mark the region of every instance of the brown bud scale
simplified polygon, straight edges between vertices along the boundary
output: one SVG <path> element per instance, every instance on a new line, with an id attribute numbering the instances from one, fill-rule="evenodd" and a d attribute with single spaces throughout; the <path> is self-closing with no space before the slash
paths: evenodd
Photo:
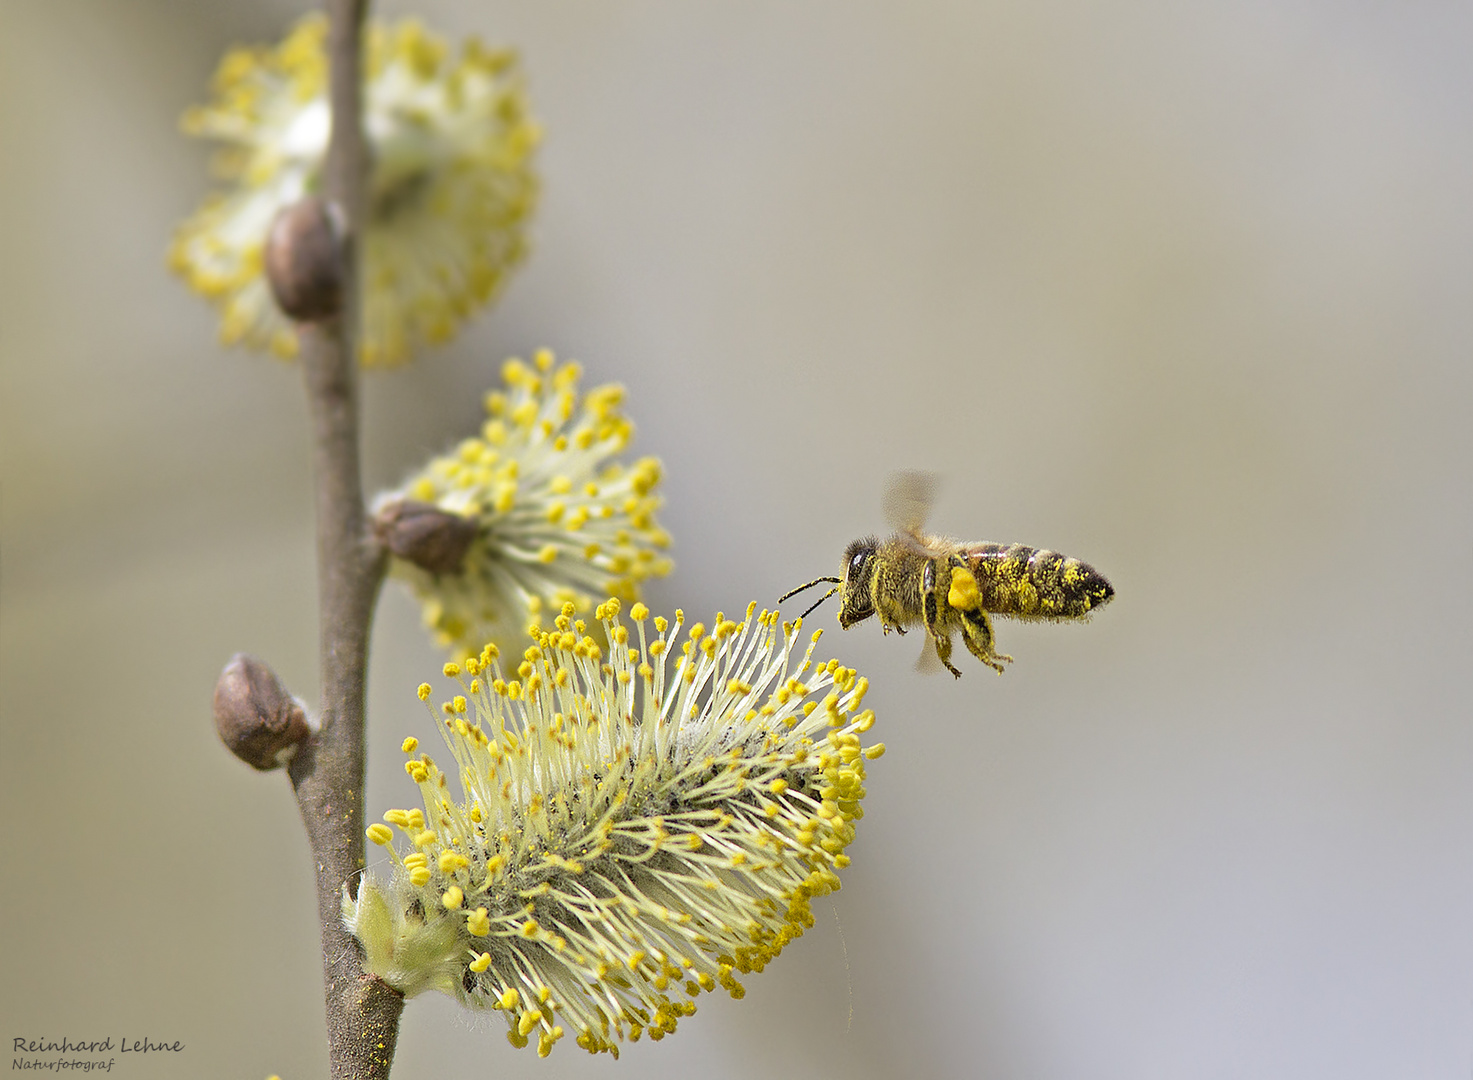
<path id="1" fill-rule="evenodd" d="M 431 504 L 410 500 L 397 500 L 381 507 L 374 517 L 373 528 L 380 540 L 394 555 L 435 574 L 451 574 L 460 572 L 465 555 L 477 533 L 478 526 L 474 520 L 441 510 Z"/>
<path id="2" fill-rule="evenodd" d="M 269 228 L 264 253 L 265 274 L 276 302 L 285 314 L 298 321 L 318 321 L 334 317 L 342 310 L 344 261 L 343 254 L 343 218 L 338 206 L 315 196 L 309 196 L 279 211 Z"/>
<path id="3" fill-rule="evenodd" d="M 303 705 L 288 692 L 268 666 L 254 657 L 241 653 L 234 656 L 221 673 L 214 692 L 213 709 L 217 730 L 223 742 L 237 757 L 261 771 L 268 771 L 282 766 L 290 757 L 297 744 L 310 733 Z"/>

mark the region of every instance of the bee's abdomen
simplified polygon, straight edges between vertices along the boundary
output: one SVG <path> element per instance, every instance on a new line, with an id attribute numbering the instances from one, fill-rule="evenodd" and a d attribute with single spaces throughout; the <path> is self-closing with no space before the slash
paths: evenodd
<path id="1" fill-rule="evenodd" d="M 998 614 L 1026 618 L 1054 619 L 1081 618 L 1113 598 L 1114 589 L 1103 576 L 1087 564 L 1054 552 L 1020 544 L 1008 545 L 984 543 L 968 546 L 965 552 L 969 568 L 977 580 L 983 609 Z"/>

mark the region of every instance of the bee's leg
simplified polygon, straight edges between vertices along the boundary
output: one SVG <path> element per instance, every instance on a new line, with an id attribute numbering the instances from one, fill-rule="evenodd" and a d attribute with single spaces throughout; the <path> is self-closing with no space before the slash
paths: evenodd
<path id="1" fill-rule="evenodd" d="M 952 641 L 950 635 L 932 631 L 931 636 L 935 646 L 937 656 L 941 662 L 955 677 L 960 678 L 963 673 L 950 663 L 950 657 L 952 650 Z"/>
<path id="2" fill-rule="evenodd" d="M 937 634 L 937 625 L 939 615 L 935 584 L 935 564 L 933 560 L 927 560 L 922 573 L 922 601 L 923 615 L 925 626 L 934 638 Z"/>
<path id="3" fill-rule="evenodd" d="M 961 616 L 959 621 L 968 650 L 984 663 L 1001 673 L 1005 662 L 1011 662 L 1012 657 L 996 653 L 994 647 L 994 636 L 981 591 L 973 574 L 959 557 L 952 555 L 948 605 Z"/>
<path id="4" fill-rule="evenodd" d="M 938 625 L 940 617 L 936 589 L 935 560 L 927 562 L 923 571 L 922 582 L 922 596 L 924 621 L 928 632 L 935 645 L 937 654 L 942 663 L 955 677 L 960 678 L 962 673 L 950 663 L 952 644 L 950 634 Z"/>
<path id="5" fill-rule="evenodd" d="M 979 608 L 962 610 L 962 618 L 961 622 L 965 644 L 970 652 L 985 664 L 1000 673 L 1004 670 L 1004 664 L 1013 661 L 1010 656 L 997 653 L 994 648 L 994 638 L 990 621 L 986 612 Z"/>

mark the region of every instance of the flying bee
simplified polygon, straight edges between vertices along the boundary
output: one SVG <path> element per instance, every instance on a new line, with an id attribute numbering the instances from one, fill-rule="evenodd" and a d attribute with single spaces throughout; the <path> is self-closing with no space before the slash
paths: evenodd
<path id="1" fill-rule="evenodd" d="M 1091 566 L 1054 552 L 1025 545 L 959 541 L 951 538 L 924 534 L 921 530 L 934 497 L 935 476 L 920 472 L 902 472 L 890 479 L 884 498 L 885 519 L 898 531 L 883 541 L 871 536 L 851 542 L 844 553 L 844 577 L 821 577 L 785 594 L 778 603 L 823 582 L 834 586 L 804 613 L 805 617 L 836 592 L 840 592 L 839 624 L 845 630 L 877 613 L 885 634 L 923 622 L 938 659 L 956 678 L 963 674 L 950 662 L 953 632 L 960 631 L 969 652 L 1000 674 L 1012 657 L 996 652 L 990 614 L 1029 620 L 1085 620 L 1115 595 L 1112 585 Z"/>

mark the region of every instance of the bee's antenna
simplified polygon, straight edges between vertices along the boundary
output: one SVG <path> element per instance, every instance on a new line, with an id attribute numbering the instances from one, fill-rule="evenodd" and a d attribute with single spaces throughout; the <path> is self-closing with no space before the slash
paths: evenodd
<path id="1" fill-rule="evenodd" d="M 835 577 L 819 577 L 786 593 L 777 600 L 779 604 L 799 593 L 822 583 L 827 583 L 840 584 L 842 579 Z"/>
<path id="2" fill-rule="evenodd" d="M 819 584 L 831 582 L 834 586 L 799 617 L 804 619 L 814 610 L 837 591 L 842 583 L 842 579 L 834 577 L 820 577 L 790 591 L 778 599 L 779 604 L 797 594 Z"/>
<path id="3" fill-rule="evenodd" d="M 836 584 L 829 590 L 816 602 L 803 612 L 799 619 L 805 618 L 839 589 L 839 585 Z"/>

